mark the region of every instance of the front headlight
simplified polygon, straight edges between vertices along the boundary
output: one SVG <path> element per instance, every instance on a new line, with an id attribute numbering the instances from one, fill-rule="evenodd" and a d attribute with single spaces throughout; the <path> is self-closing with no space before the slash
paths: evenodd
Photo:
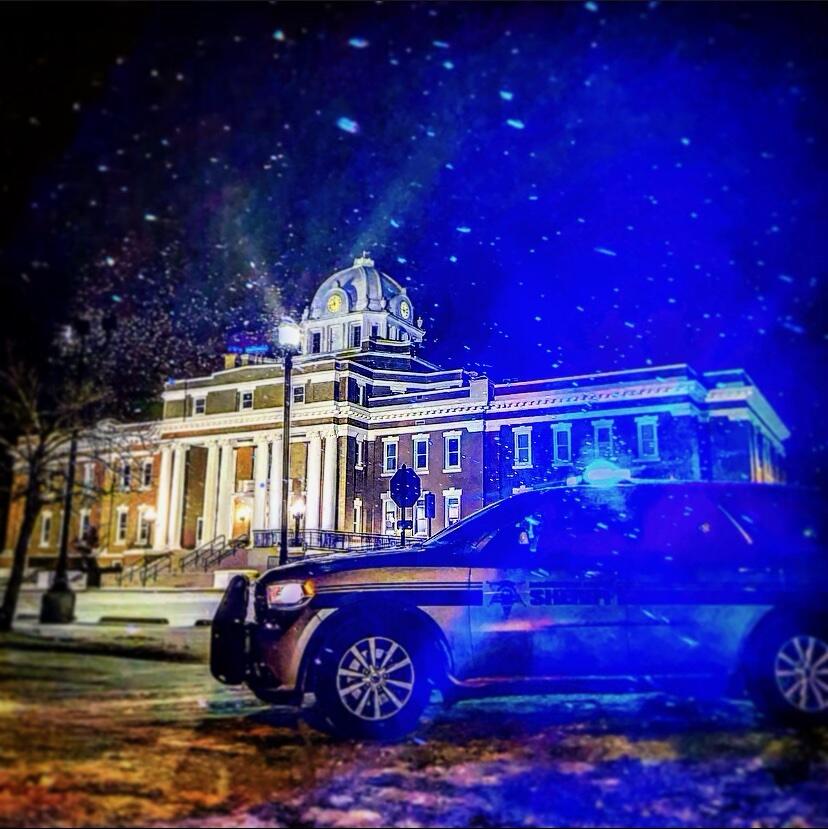
<path id="1" fill-rule="evenodd" d="M 297 582 L 274 583 L 267 585 L 266 591 L 267 601 L 270 607 L 295 607 L 304 603 L 315 595 L 315 587 L 312 579 L 301 583 Z"/>

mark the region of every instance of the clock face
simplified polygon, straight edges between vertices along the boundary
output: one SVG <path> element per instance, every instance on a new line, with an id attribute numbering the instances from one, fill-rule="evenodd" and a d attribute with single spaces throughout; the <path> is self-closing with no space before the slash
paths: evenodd
<path id="1" fill-rule="evenodd" d="M 402 301 L 399 306 L 399 310 L 400 316 L 404 319 L 408 319 L 411 314 L 411 308 L 407 301 Z"/>
<path id="2" fill-rule="evenodd" d="M 342 303 L 341 297 L 337 294 L 332 294 L 329 298 L 327 302 L 327 310 L 332 313 L 337 313 L 341 309 Z"/>

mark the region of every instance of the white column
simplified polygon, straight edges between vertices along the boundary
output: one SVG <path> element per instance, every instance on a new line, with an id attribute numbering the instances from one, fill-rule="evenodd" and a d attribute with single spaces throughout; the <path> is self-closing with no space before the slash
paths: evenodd
<path id="1" fill-rule="evenodd" d="M 305 524 L 306 528 L 315 530 L 320 528 L 320 518 L 319 514 L 320 496 L 321 461 L 321 436 L 317 433 L 312 433 L 309 440 L 306 471 L 306 507 Z"/>
<path id="2" fill-rule="evenodd" d="M 269 514 L 268 525 L 269 529 L 276 530 L 280 529 L 281 523 L 281 500 L 283 439 L 281 434 L 276 434 L 271 446 L 271 459 L 269 493 Z"/>
<path id="3" fill-rule="evenodd" d="M 168 544 L 171 549 L 181 549 L 182 516 L 183 510 L 185 482 L 185 467 L 187 455 L 187 447 L 182 444 L 175 446 L 172 476 L 169 522 L 169 529 Z"/>
<path id="4" fill-rule="evenodd" d="M 216 535 L 224 535 L 229 539 L 232 532 L 232 501 L 234 492 L 235 466 L 235 447 L 229 442 L 222 442 L 221 450 L 217 512 Z"/>
<path id="5" fill-rule="evenodd" d="M 156 505 L 156 516 L 154 528 L 154 536 L 153 547 L 158 550 L 167 548 L 170 490 L 170 479 L 172 455 L 172 445 L 163 445 L 160 450 L 160 466 Z"/>
<path id="6" fill-rule="evenodd" d="M 206 463 L 204 496 L 202 516 L 203 520 L 203 531 L 202 544 L 211 540 L 215 537 L 218 477 L 219 447 L 217 442 L 213 441 L 207 444 L 207 458 Z"/>
<path id="7" fill-rule="evenodd" d="M 265 529 L 265 507 L 267 499 L 268 444 L 265 439 L 256 440 L 255 451 L 254 480 L 254 504 L 251 530 Z"/>
<path id="8" fill-rule="evenodd" d="M 325 451 L 322 488 L 322 515 L 320 528 L 324 530 L 331 530 L 335 529 L 336 509 L 337 471 L 338 461 L 337 437 L 335 432 L 325 435 L 324 444 Z"/>

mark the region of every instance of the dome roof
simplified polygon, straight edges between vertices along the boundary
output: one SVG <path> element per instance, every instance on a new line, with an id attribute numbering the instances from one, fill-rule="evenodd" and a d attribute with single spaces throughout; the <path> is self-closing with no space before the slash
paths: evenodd
<path id="1" fill-rule="evenodd" d="M 364 255 L 355 259 L 352 266 L 334 273 L 323 282 L 314 295 L 310 308 L 310 317 L 317 318 L 326 312 L 326 306 L 331 295 L 344 294 L 345 304 L 337 313 L 344 313 L 367 310 L 379 311 L 389 309 L 395 304 L 393 300 L 405 294 L 405 289 L 389 275 L 382 273 L 375 268 L 373 260 Z"/>

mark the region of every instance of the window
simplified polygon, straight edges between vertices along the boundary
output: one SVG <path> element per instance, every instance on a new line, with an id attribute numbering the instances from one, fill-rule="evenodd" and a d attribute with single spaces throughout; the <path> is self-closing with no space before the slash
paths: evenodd
<path id="1" fill-rule="evenodd" d="M 600 420 L 598 421 L 592 421 L 594 432 L 594 454 L 596 458 L 610 458 L 613 453 L 613 420 Z"/>
<path id="2" fill-rule="evenodd" d="M 414 509 L 413 534 L 420 536 L 426 536 L 428 531 L 428 520 L 426 516 L 425 500 L 426 492 L 423 492 L 420 498 L 416 503 Z"/>
<path id="3" fill-rule="evenodd" d="M 572 459 L 571 442 L 571 423 L 553 424 L 553 463 L 558 465 L 563 464 L 570 463 Z"/>
<path id="4" fill-rule="evenodd" d="M 389 496 L 383 496 L 383 534 L 388 535 L 392 535 L 396 534 L 397 512 L 397 507 L 393 500 Z"/>
<path id="5" fill-rule="evenodd" d="M 80 509 L 79 518 L 78 538 L 82 540 L 86 539 L 89 533 L 91 521 L 90 518 L 90 509 Z"/>
<path id="6" fill-rule="evenodd" d="M 194 397 L 193 411 L 194 415 L 204 415 L 206 412 L 206 397 Z"/>
<path id="7" fill-rule="evenodd" d="M 367 386 L 360 384 L 357 388 L 357 401 L 360 405 L 365 406 L 367 405 Z"/>
<path id="8" fill-rule="evenodd" d="M 390 474 L 396 472 L 398 461 L 398 438 L 384 439 L 383 444 L 384 459 L 383 466 L 383 474 Z"/>
<path id="9" fill-rule="evenodd" d="M 145 460 L 142 465 L 142 473 L 141 484 L 144 489 L 148 489 L 152 486 L 153 466 L 153 460 Z"/>
<path id="10" fill-rule="evenodd" d="M 138 538 L 137 540 L 139 545 L 148 545 L 150 536 L 150 523 L 147 518 L 145 509 L 139 512 L 138 529 Z"/>
<path id="11" fill-rule="evenodd" d="M 371 326 L 371 338 L 376 339 L 379 337 L 379 326 L 375 324 Z"/>
<path id="12" fill-rule="evenodd" d="M 458 489 L 453 488 L 443 491 L 444 501 L 445 526 L 447 527 L 459 522 L 461 518 L 461 501 L 462 491 Z"/>
<path id="13" fill-rule="evenodd" d="M 636 418 L 637 429 L 638 455 L 639 459 L 644 460 L 657 460 L 659 456 L 657 428 L 658 424 L 658 420 L 657 416 L 642 416 Z"/>
<path id="14" fill-rule="evenodd" d="M 444 472 L 460 471 L 461 467 L 460 436 L 460 432 L 453 432 L 451 433 L 444 433 Z"/>
<path id="15" fill-rule="evenodd" d="M 50 543 L 52 526 L 52 513 L 47 511 L 42 513 L 41 517 L 39 545 L 41 547 L 48 547 Z"/>
<path id="16" fill-rule="evenodd" d="M 322 335 L 320 331 L 315 331 L 311 333 L 310 353 L 321 353 L 321 345 Z"/>
<path id="17" fill-rule="evenodd" d="M 124 544 L 126 541 L 128 525 L 128 507 L 119 507 L 117 512 L 116 533 L 116 538 L 115 540 L 117 544 Z"/>
<path id="18" fill-rule="evenodd" d="M 352 531 L 355 533 L 362 533 L 362 500 L 359 498 L 355 498 L 353 508 L 353 518 Z"/>
<path id="19" fill-rule="evenodd" d="M 305 403 L 305 390 L 304 386 L 295 386 L 292 390 L 293 403 Z"/>
<path id="20" fill-rule="evenodd" d="M 353 325 L 351 331 L 351 345 L 354 347 L 358 347 L 361 345 L 362 335 L 362 329 L 361 325 Z"/>
<path id="21" fill-rule="evenodd" d="M 203 542 L 204 528 L 204 520 L 203 516 L 198 516 L 196 520 L 195 541 L 196 546 L 200 546 Z"/>
<path id="22" fill-rule="evenodd" d="M 415 471 L 428 471 L 428 454 L 429 440 L 427 436 L 418 435 L 413 437 L 413 463 Z"/>
<path id="23" fill-rule="evenodd" d="M 83 483 L 85 487 L 90 488 L 94 485 L 94 464 L 91 462 L 86 462 L 84 466 Z"/>
<path id="24" fill-rule="evenodd" d="M 120 488 L 123 490 L 130 490 L 131 478 L 132 471 L 130 462 L 124 462 L 121 469 L 121 473 Z"/>
<path id="25" fill-rule="evenodd" d="M 366 449 L 365 451 L 366 441 L 362 438 L 358 437 L 356 440 L 356 461 L 355 468 L 360 469 L 364 468 Z"/>
<path id="26" fill-rule="evenodd" d="M 514 428 L 514 457 L 513 468 L 528 468 L 532 466 L 532 426 L 525 426 Z"/>
<path id="27" fill-rule="evenodd" d="M 253 409 L 253 391 L 244 391 L 240 393 L 240 398 L 239 409 L 244 410 Z"/>

